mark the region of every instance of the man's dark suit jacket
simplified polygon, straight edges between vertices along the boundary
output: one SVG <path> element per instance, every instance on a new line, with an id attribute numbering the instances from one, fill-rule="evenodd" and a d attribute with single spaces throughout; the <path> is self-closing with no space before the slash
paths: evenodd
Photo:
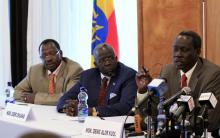
<path id="1" fill-rule="evenodd" d="M 101 76 L 100 72 L 98 68 L 95 68 L 89 69 L 83 72 L 82 73 L 80 77 L 80 81 L 61 97 L 58 103 L 57 108 L 58 112 L 60 112 L 63 107 L 65 103 L 65 100 L 72 99 L 77 99 L 77 96 L 80 90 L 81 85 L 87 89 L 88 99 L 88 106 L 91 107 L 95 107 L 98 112 L 100 116 L 116 116 L 125 115 L 130 111 L 134 104 L 135 99 L 137 90 L 137 86 L 135 80 L 136 71 L 130 68 L 119 62 L 118 65 L 115 76 L 111 77 L 110 81 L 107 88 L 107 92 L 105 100 L 105 106 L 101 106 L 103 107 L 97 105 L 98 97 L 101 84 Z"/>
<path id="2" fill-rule="evenodd" d="M 194 70 L 189 83 L 189 87 L 190 87 L 192 91 L 191 95 L 194 99 L 195 105 L 198 105 L 198 99 L 201 93 L 210 92 L 214 93 L 214 94 L 218 100 L 217 106 L 216 106 L 214 110 L 210 111 L 208 115 L 209 117 L 209 131 L 212 131 L 218 128 L 220 128 L 220 68 L 217 66 L 206 60 L 202 58 L 199 58 L 195 70 Z M 164 67 L 161 71 L 161 78 L 165 78 L 167 79 L 168 87 L 168 91 L 165 95 L 166 98 L 168 98 L 175 94 L 177 92 L 181 90 L 180 85 L 181 78 L 179 69 L 177 70 L 174 64 L 169 64 Z"/>

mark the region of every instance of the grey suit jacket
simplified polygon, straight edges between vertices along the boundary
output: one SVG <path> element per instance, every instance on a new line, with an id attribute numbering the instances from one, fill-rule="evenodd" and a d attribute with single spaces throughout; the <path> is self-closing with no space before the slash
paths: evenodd
<path id="1" fill-rule="evenodd" d="M 38 64 L 30 67 L 29 71 L 26 77 L 15 87 L 15 91 L 14 96 L 16 100 L 21 100 L 21 95 L 23 92 L 36 93 L 34 102 L 35 104 L 56 105 L 56 104 L 58 100 L 63 94 L 63 92 L 65 92 L 68 90 L 79 80 L 80 74 L 83 70 L 81 66 L 78 63 L 71 60 L 67 58 L 63 58 L 62 60 L 62 64 L 59 72 L 57 75 L 56 79 L 55 94 L 51 96 L 48 92 L 48 88 L 49 82 L 48 73 L 43 64 Z"/>
<path id="2" fill-rule="evenodd" d="M 202 58 L 198 58 L 198 63 L 192 75 L 189 83 L 189 87 L 190 87 L 192 91 L 191 95 L 194 99 L 195 104 L 197 107 L 198 103 L 198 99 L 201 93 L 207 92 L 211 92 L 215 95 L 218 100 L 217 107 L 216 105 L 215 109 L 209 112 L 209 131 L 211 131 L 220 127 L 220 68 L 214 64 Z M 168 87 L 168 91 L 165 95 L 166 98 L 168 98 L 175 94 L 177 92 L 181 90 L 180 85 L 181 80 L 180 71 L 176 69 L 175 65 L 174 64 L 171 64 L 164 66 L 161 71 L 161 78 L 165 78 L 167 79 Z"/>

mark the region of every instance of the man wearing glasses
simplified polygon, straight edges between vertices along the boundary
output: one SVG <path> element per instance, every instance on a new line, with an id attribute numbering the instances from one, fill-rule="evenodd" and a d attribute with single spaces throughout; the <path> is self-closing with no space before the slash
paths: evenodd
<path id="1" fill-rule="evenodd" d="M 30 103 L 39 104 L 52 105 L 56 105 L 57 101 L 62 96 L 64 92 L 68 90 L 78 81 L 80 74 L 83 70 L 81 66 L 78 63 L 71 60 L 67 58 L 62 56 L 62 50 L 61 50 L 58 42 L 52 39 L 47 39 L 42 42 L 41 43 L 39 47 L 39 52 L 42 63 L 35 65 L 31 66 L 27 75 L 15 88 L 15 92 L 14 96 L 16 100 L 19 100 L 23 102 Z"/>

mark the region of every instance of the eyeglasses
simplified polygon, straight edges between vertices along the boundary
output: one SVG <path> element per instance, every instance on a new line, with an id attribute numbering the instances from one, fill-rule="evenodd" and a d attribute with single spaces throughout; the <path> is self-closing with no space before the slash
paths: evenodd
<path id="1" fill-rule="evenodd" d="M 107 61 L 112 62 L 116 59 L 115 58 L 114 56 L 110 56 L 103 58 L 99 59 L 99 63 L 102 64 L 103 64 Z"/>
<path id="2" fill-rule="evenodd" d="M 59 50 L 55 52 L 54 51 L 48 52 L 47 54 L 43 54 L 39 56 L 41 57 L 39 58 L 44 59 L 48 56 L 53 56 L 54 57 L 60 53 L 60 50 Z"/>

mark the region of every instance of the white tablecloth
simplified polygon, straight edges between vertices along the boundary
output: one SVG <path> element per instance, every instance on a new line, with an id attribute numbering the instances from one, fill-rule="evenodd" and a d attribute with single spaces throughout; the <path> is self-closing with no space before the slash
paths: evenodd
<path id="1" fill-rule="evenodd" d="M 2 117 L 2 110 L 0 110 L 0 137 L 3 138 L 17 138 L 21 135 L 28 132 L 33 131 L 39 130 L 52 132 L 62 136 L 62 137 L 67 138 L 86 138 L 80 134 L 82 133 L 81 132 L 83 127 L 83 123 L 79 123 L 77 119 L 79 118 L 75 117 L 72 117 L 64 115 L 66 114 L 59 113 L 56 111 L 56 107 L 54 106 L 37 105 L 31 104 L 27 104 L 22 106 L 30 106 L 31 108 L 31 118 L 25 122 L 14 120 L 7 119 Z M 125 120 L 125 116 L 119 116 L 115 117 L 108 117 L 104 119 L 114 121 L 119 122 L 123 122 L 123 124 Z M 131 123 L 134 121 L 133 117 L 129 117 L 126 122 L 127 123 Z M 135 138 L 144 138 L 144 136 L 140 136 L 138 137 L 132 137 Z M 207 138 L 211 138 L 210 133 L 209 133 Z"/>
<path id="2" fill-rule="evenodd" d="M 67 138 L 71 137 L 72 138 L 85 138 L 81 136 L 81 131 L 83 127 L 83 123 L 79 123 L 77 119 L 79 118 L 75 117 L 71 117 L 61 113 L 58 113 L 55 106 L 51 106 L 39 105 L 29 104 L 27 105 L 22 105 L 25 106 L 30 106 L 31 108 L 31 118 L 25 122 L 14 120 L 7 119 L 2 117 L 2 109 L 0 112 L 0 137 L 4 136 L 6 138 L 16 138 L 25 133 L 32 131 L 40 130 L 52 132 L 60 135 Z M 122 117 L 113 117 L 105 118 L 105 119 L 114 121 L 119 122 L 124 122 L 125 118 L 125 116 L 120 116 Z M 130 117 L 127 122 L 133 122 L 133 118 Z"/>

